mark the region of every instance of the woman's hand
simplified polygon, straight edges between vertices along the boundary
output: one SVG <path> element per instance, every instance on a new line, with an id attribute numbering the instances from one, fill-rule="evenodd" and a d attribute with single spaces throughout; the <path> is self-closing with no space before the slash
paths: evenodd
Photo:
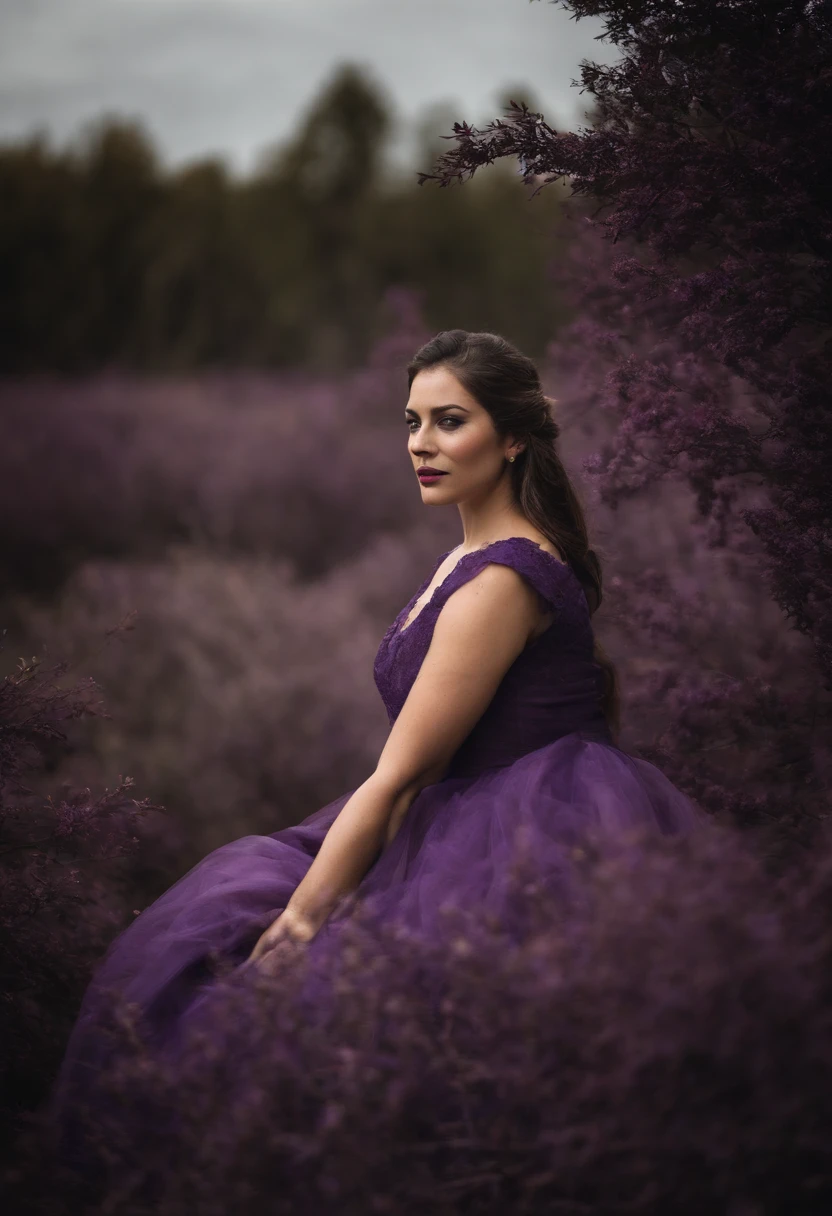
<path id="1" fill-rule="evenodd" d="M 314 936 L 318 928 L 310 921 L 287 908 L 276 919 L 261 935 L 254 947 L 247 961 L 258 964 L 264 969 L 270 971 L 286 951 L 280 947 L 287 943 L 291 947 L 298 942 L 307 942 Z"/>

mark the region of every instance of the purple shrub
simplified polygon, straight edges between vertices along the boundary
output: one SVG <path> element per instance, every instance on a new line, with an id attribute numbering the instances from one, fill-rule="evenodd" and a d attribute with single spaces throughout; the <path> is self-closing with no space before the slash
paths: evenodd
<path id="1" fill-rule="evenodd" d="M 219 982 L 187 1025 L 184 1045 L 172 1056 L 148 1046 L 129 1008 L 111 1026 L 121 1052 L 86 1123 L 87 1168 L 83 1199 L 72 1171 L 43 1170 L 44 1139 L 33 1137 L 13 1177 L 20 1212 L 226 1216 L 295 1213 L 482 1214 L 564 1212 L 696 1215 L 708 1211 L 817 1216 L 832 1203 L 832 1163 L 828 1134 L 832 1081 L 829 900 L 832 895 L 832 844 L 827 833 L 821 846 L 786 874 L 773 874 L 742 833 L 717 829 L 681 841 L 635 835 L 618 848 L 587 842 L 562 886 L 540 878 L 530 858 L 519 859 L 499 916 L 485 917 L 476 908 L 451 910 L 440 940 L 414 938 L 360 908 L 331 935 L 288 954 L 277 977 L 235 971 Z"/>
<path id="2" fill-rule="evenodd" d="M 556 271 L 580 303 L 579 318 L 549 346 L 549 363 L 556 371 L 556 391 L 570 420 L 572 465 L 589 475 L 595 531 L 605 561 L 606 595 L 595 625 L 619 667 L 624 702 L 625 744 L 652 760 L 711 812 L 747 826 L 775 828 L 772 849 L 810 840 L 818 818 L 830 812 L 830 702 L 812 638 L 796 630 L 765 584 L 766 551 L 745 517 L 767 499 L 762 481 L 719 466 L 726 446 L 725 432 L 699 424 L 717 407 L 730 411 L 728 430 L 741 443 L 764 428 L 766 403 L 755 389 L 703 352 L 688 352 L 676 336 L 662 333 L 662 302 L 633 299 L 615 279 L 615 253 L 595 228 L 582 225 L 568 255 Z M 674 392 L 658 393 L 657 382 L 672 379 Z"/>
<path id="3" fill-rule="evenodd" d="M 581 300 L 580 317 L 548 348 L 553 387 L 566 428 L 564 440 L 572 468 L 584 476 L 596 542 L 605 564 L 605 600 L 594 625 L 619 667 L 624 707 L 624 743 L 655 762 L 712 813 L 744 825 L 774 828 L 773 849 L 810 839 L 818 816 L 828 814 L 830 781 L 829 704 L 811 640 L 793 629 L 765 586 L 762 544 L 741 516 L 764 499 L 763 489 L 741 477 L 722 476 L 708 512 L 698 498 L 699 484 L 686 484 L 673 451 L 675 412 L 683 401 L 695 412 L 711 399 L 730 403 L 734 414 L 759 430 L 762 405 L 750 386 L 704 356 L 687 354 L 673 337 L 662 336 L 656 313 L 661 304 L 633 301 L 614 280 L 614 251 L 595 229 L 582 224 L 569 253 L 556 270 Z M 681 391 L 665 411 L 666 428 L 649 439 L 642 435 L 637 446 L 627 419 L 620 418 L 619 368 L 646 357 L 672 372 Z M 707 453 L 706 435 L 698 441 L 703 460 Z"/>
<path id="4" fill-rule="evenodd" d="M 20 588 L 53 595 L 72 571 L 87 558 L 127 559 L 159 557 L 171 543 L 196 543 L 220 552 L 263 553 L 292 561 L 304 577 L 312 577 L 359 553 L 374 535 L 416 523 L 420 503 L 404 476 L 402 358 L 426 337 L 413 296 L 404 290 L 388 293 L 388 334 L 380 340 L 368 367 L 332 380 L 299 373 L 236 372 L 170 380 L 147 380 L 110 373 L 70 382 L 33 378 L 0 382 L 0 545 L 4 550 L 0 595 Z M 401 431 L 391 425 L 400 403 Z"/>
<path id="5" fill-rule="evenodd" d="M 357 560 L 343 563 L 322 578 L 301 583 L 288 563 L 260 557 L 223 557 L 191 547 L 170 549 L 165 562 L 86 562 L 67 583 L 60 601 L 47 608 L 18 600 L 16 614 L 26 621 L 27 635 L 68 656 L 88 652 L 95 637 L 127 613 L 135 614 L 130 646 L 105 650 L 88 667 L 103 688 L 111 716 L 91 723 L 64 771 L 80 778 L 99 771 L 108 781 L 129 767 L 140 787 L 164 806 L 179 828 L 180 852 L 176 867 L 179 872 L 216 846 L 250 832 L 272 832 L 296 822 L 341 793 L 362 783 L 371 772 L 389 729 L 384 708 L 373 682 L 373 660 L 383 631 L 412 592 L 419 569 L 428 568 L 441 543 L 426 525 L 398 537 L 378 537 Z"/>
<path id="6" fill-rule="evenodd" d="M 815 682 L 811 651 L 804 639 L 783 637 L 784 629 L 766 629 L 758 603 L 747 594 L 744 602 L 725 601 L 708 586 L 682 596 L 661 570 L 647 568 L 613 580 L 606 616 L 606 638 L 612 635 L 626 683 L 628 735 L 635 750 L 652 761 L 713 814 L 743 826 L 772 829 L 772 848 L 811 842 L 819 818 L 828 814 L 832 753 L 828 734 L 826 698 Z M 739 632 L 744 622 L 752 637 L 731 651 L 732 627 Z M 724 586 L 739 593 L 743 585 L 726 580 Z"/>
<path id="7" fill-rule="evenodd" d="M 17 668 L 0 683 L 0 941 L 2 1076 L 0 1080 L 0 1138 L 5 1146 L 23 1114 L 39 1102 L 57 1064 L 78 1003 L 94 963 L 125 918 L 123 898 L 126 874 L 119 867 L 136 842 L 139 821 L 153 808 L 148 799 L 137 801 L 130 794 L 133 782 L 129 776 L 97 796 L 88 789 L 61 788 L 59 793 L 45 793 L 47 769 L 67 742 L 70 723 L 105 714 L 91 678 L 66 684 L 67 663 L 46 667 L 36 658 L 20 660 Z"/>

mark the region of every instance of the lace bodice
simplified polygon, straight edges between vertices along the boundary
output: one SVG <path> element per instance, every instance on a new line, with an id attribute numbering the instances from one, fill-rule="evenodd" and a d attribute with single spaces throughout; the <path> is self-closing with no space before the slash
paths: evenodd
<path id="1" fill-rule="evenodd" d="M 374 663 L 374 678 L 392 724 L 399 714 L 427 652 L 438 615 L 452 593 L 490 562 L 512 566 L 533 586 L 554 616 L 552 624 L 520 653 L 506 673 L 488 707 L 454 756 L 446 776 L 467 776 L 513 763 L 516 759 L 572 731 L 582 731 L 608 742 L 612 740 L 600 707 L 604 673 L 593 659 L 593 633 L 585 593 L 573 570 L 526 537 L 510 537 L 464 554 L 406 628 L 401 628 L 450 551 L 440 555 L 425 581 L 391 624 L 381 641 Z"/>

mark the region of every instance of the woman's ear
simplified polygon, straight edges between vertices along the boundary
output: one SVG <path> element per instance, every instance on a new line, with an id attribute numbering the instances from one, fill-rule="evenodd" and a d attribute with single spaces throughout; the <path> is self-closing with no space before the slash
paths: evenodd
<path id="1" fill-rule="evenodd" d="M 506 460 L 511 456 L 518 457 L 525 448 L 525 443 L 518 440 L 514 435 L 506 435 L 507 445 L 504 452 Z"/>

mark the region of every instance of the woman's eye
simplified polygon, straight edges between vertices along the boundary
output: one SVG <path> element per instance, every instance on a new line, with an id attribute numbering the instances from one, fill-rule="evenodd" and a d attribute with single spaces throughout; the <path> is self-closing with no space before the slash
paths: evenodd
<path id="1" fill-rule="evenodd" d="M 447 416 L 441 419 L 439 423 L 448 422 L 453 425 L 445 429 L 455 429 L 462 424 L 462 420 L 451 416 Z M 417 424 L 417 420 L 413 419 L 409 419 L 407 422 L 407 429 L 412 432 L 414 424 Z"/>

